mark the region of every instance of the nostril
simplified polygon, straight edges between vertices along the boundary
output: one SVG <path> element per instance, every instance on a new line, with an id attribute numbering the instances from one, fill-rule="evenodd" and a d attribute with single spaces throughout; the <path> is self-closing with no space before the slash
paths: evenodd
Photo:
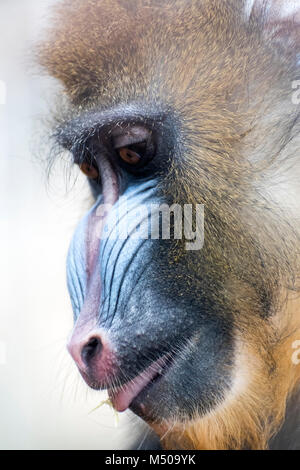
<path id="1" fill-rule="evenodd" d="M 87 365 L 97 356 L 99 356 L 102 350 L 102 344 L 101 339 L 97 337 L 92 337 L 88 342 L 83 348 L 81 354 L 83 362 Z"/>

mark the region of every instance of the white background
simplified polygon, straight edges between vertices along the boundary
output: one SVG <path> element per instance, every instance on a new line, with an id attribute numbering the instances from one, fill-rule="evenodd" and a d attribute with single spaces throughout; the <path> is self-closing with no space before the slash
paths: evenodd
<path id="1" fill-rule="evenodd" d="M 52 89 L 56 87 L 53 82 L 45 77 L 39 76 L 33 66 L 32 45 L 43 29 L 47 16 L 46 11 L 51 0 L 0 0 L 0 79 L 6 83 L 7 91 L 6 105 L 0 105 L 0 327 L 0 449 L 115 449 L 127 447 L 137 429 L 138 419 L 130 414 L 122 415 L 120 425 L 115 429 L 114 413 L 108 408 L 88 414 L 103 398 L 102 393 L 89 391 L 81 379 L 65 348 L 66 341 L 72 327 L 72 315 L 65 283 L 65 259 L 72 232 L 79 219 L 90 203 L 85 181 L 80 177 L 73 188 L 68 184 L 65 171 L 59 167 L 48 183 L 42 161 L 48 150 L 43 139 L 42 120 L 52 103 Z"/>

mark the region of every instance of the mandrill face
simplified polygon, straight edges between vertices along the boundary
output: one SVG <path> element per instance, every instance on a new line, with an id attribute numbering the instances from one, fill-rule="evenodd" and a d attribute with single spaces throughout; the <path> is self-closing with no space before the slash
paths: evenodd
<path id="1" fill-rule="evenodd" d="M 53 28 L 40 49 L 40 63 L 64 85 L 68 103 L 56 119 L 55 137 L 60 148 L 69 150 L 73 160 L 89 178 L 94 204 L 75 230 L 68 257 L 68 284 L 76 322 L 68 347 L 85 381 L 94 389 L 107 389 L 113 406 L 119 411 L 130 409 L 147 421 L 161 437 L 166 448 L 265 448 L 282 421 L 288 396 L 296 389 L 300 372 L 291 361 L 292 345 L 300 330 L 299 301 L 297 297 L 300 247 L 299 234 L 300 121 L 294 84 L 298 73 L 297 54 L 300 48 L 300 8 L 288 1 L 284 9 L 278 1 L 178 1 L 66 0 L 59 3 Z"/>

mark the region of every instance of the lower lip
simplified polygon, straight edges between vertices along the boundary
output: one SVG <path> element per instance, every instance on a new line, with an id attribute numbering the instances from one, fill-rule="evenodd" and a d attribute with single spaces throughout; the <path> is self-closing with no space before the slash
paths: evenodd
<path id="1" fill-rule="evenodd" d="M 109 391 L 110 400 L 117 411 L 121 412 L 135 405 L 142 394 L 147 390 L 147 391 L 164 377 L 171 364 L 170 360 L 166 355 L 154 363 L 151 364 L 149 368 L 145 370 L 138 376 L 130 382 L 126 384 L 116 392 Z M 137 405 L 142 409 L 142 404 Z"/>

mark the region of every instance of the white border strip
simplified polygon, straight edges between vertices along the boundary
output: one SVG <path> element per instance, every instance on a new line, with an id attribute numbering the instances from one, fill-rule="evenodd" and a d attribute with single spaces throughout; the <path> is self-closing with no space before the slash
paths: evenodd
<path id="1" fill-rule="evenodd" d="M 0 80 L 0 105 L 4 105 L 6 104 L 7 90 L 6 83 L 2 80 Z"/>
<path id="2" fill-rule="evenodd" d="M 0 366 L 6 365 L 7 361 L 7 346 L 5 342 L 0 341 Z"/>

